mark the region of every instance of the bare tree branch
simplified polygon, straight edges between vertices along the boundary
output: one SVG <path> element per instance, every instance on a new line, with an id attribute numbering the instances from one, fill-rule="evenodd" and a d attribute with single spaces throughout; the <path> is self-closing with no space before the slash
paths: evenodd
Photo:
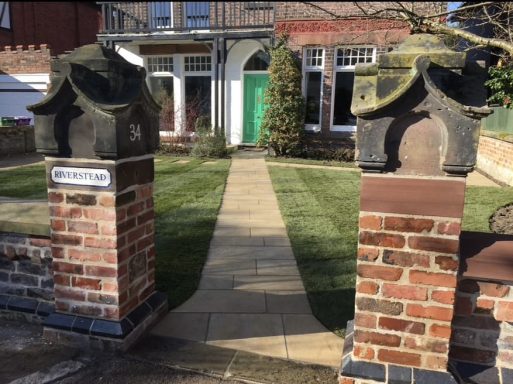
<path id="1" fill-rule="evenodd" d="M 303 2 L 316 9 L 324 12 L 335 20 L 346 19 L 377 19 L 395 21 L 406 23 L 413 33 L 421 32 L 426 33 L 441 34 L 460 38 L 480 47 L 496 48 L 504 52 L 509 56 L 513 57 L 513 31 L 510 25 L 513 15 L 513 2 L 497 2 L 489 1 L 472 3 L 451 11 L 433 12 L 433 5 L 430 13 L 410 2 L 397 2 L 378 3 L 368 2 L 364 4 L 357 2 L 352 3 L 359 13 L 350 15 L 340 15 L 316 3 L 310 2 Z M 471 20 L 468 24 L 457 28 L 448 26 L 442 18 L 449 15 L 455 15 L 461 20 Z M 493 37 L 483 37 L 466 29 L 470 27 L 482 27 L 486 29 L 487 25 L 494 29 Z"/>

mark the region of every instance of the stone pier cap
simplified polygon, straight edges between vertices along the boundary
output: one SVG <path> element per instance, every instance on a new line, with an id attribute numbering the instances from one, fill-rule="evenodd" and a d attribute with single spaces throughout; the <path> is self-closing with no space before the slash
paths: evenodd
<path id="1" fill-rule="evenodd" d="M 480 119 L 493 112 L 486 106 L 486 89 L 475 84 L 482 84 L 486 76 L 486 70 L 477 62 L 467 62 L 465 53 L 450 50 L 438 36 L 419 34 L 411 36 L 395 50 L 379 56 L 375 64 L 357 64 L 351 110 L 358 118 L 356 161 L 365 172 L 394 172 L 398 174 L 412 174 L 464 176 L 473 170 L 476 161 L 480 124 Z M 423 136 L 422 142 L 427 145 L 405 145 L 405 129 L 418 124 L 415 134 Z M 409 162 L 412 157 L 429 160 L 425 168 Z M 413 157 L 411 151 L 422 152 Z"/>
<path id="2" fill-rule="evenodd" d="M 27 107 L 35 116 L 35 138 L 37 151 L 46 155 L 61 157 L 109 159 L 117 159 L 153 153 L 159 146 L 159 128 L 158 115 L 160 108 L 153 99 L 146 85 L 144 68 L 131 64 L 114 51 L 98 44 L 89 44 L 76 49 L 71 53 L 51 61 L 52 70 L 50 91 L 41 102 Z"/>

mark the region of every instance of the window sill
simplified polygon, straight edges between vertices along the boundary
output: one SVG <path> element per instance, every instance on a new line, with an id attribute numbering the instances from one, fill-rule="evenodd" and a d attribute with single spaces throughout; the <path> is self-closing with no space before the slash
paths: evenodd
<path id="1" fill-rule="evenodd" d="M 330 131 L 337 132 L 356 132 L 356 126 L 348 125 L 346 126 L 332 126 L 330 129 Z"/>

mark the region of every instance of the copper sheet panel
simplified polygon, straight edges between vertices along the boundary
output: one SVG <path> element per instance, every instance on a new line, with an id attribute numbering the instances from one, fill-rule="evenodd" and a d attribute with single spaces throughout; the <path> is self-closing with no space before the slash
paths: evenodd
<path id="1" fill-rule="evenodd" d="M 462 232 L 460 239 L 460 255 L 461 257 L 459 274 L 467 278 L 505 282 L 513 282 L 513 235 L 503 235 L 491 233 L 469 232 Z"/>
<path id="2" fill-rule="evenodd" d="M 461 218 L 463 214 L 465 191 L 465 180 L 461 179 L 450 180 L 390 177 L 375 177 L 362 175 L 360 202 L 360 209 L 363 211 L 432 216 Z"/>

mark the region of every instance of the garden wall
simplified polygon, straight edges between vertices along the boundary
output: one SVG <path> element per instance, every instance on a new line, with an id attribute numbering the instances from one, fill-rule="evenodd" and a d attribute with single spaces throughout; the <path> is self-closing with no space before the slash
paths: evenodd
<path id="1" fill-rule="evenodd" d="M 35 147 L 34 126 L 15 126 L 13 127 L 0 127 L 0 154 L 4 155 L 11 154 L 27 153 L 35 151 Z"/>
<path id="2" fill-rule="evenodd" d="M 513 255 L 511 251 L 513 247 L 513 236 L 488 233 L 463 232 L 461 236 L 461 245 L 460 278 L 458 284 L 455 302 L 455 313 L 452 323 L 452 331 L 450 351 L 450 360 L 491 367 L 480 372 L 481 378 L 475 377 L 476 382 L 496 382 L 492 381 L 485 381 L 485 375 L 491 379 L 499 375 L 499 369 L 504 383 L 510 383 L 507 378 L 513 379 Z"/>
<path id="3" fill-rule="evenodd" d="M 15 233 L 0 232 L 0 310 L 7 310 L 16 311 L 38 316 L 46 316 L 53 311 L 54 291 L 52 264 L 52 256 L 49 237 Z"/>
<path id="4" fill-rule="evenodd" d="M 490 131 L 482 131 L 479 143 L 477 159 L 477 168 L 499 181 L 508 185 L 513 186 L 513 134 L 508 135 Z"/>

